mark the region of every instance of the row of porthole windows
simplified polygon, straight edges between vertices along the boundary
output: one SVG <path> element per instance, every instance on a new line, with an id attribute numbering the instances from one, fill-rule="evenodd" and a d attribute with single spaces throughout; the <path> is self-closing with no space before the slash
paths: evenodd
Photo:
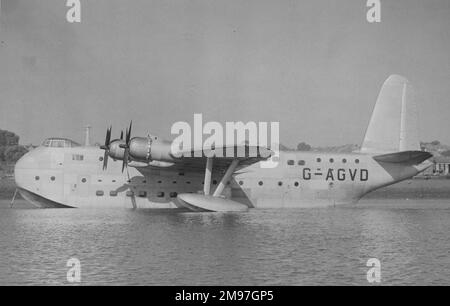
<path id="1" fill-rule="evenodd" d="M 137 194 L 141 197 L 146 197 L 146 193 L 144 190 L 144 192 Z M 110 192 L 110 196 L 116 196 L 118 192 L 112 191 Z M 103 195 L 103 191 L 99 190 L 98 192 L 97 190 L 97 195 L 101 196 Z M 259 181 L 257 185 L 261 186 L 263 185 L 263 181 Z M 294 182 L 294 186 L 298 187 L 299 185 L 299 183 L 298 182 Z M 241 186 L 245 183 L 242 181 L 243 180 L 239 181 L 239 185 L 241 185 Z M 280 180 L 278 183 L 278 186 L 282 186 L 283 184 Z M 86 182 L 86 178 L 82 178 L 82 180 L 80 180 L 84 183 Z M 215 180 L 214 179 L 212 183 L 215 185 L 217 184 L 217 181 Z M 165 197 L 163 192 L 161 196 L 158 193 L 158 197 Z M 54 182 L 55 178 L 53 175 L 50 179 Z M 39 176 L 36 176 L 35 179 L 38 180 L 40 179 Z M 185 183 L 190 184 L 189 180 Z M 162 181 L 158 181 L 158 183 L 162 183 Z M 174 185 L 176 182 L 177 181 L 173 181 Z M 175 196 L 172 197 L 176 197 L 176 194 Z M 99 180 L 100 182 L 102 181 L 100 180 Z M 146 182 L 144 181 L 143 181 L 144 183 Z"/>
<path id="2" fill-rule="evenodd" d="M 296 163 L 300 166 L 303 166 L 307 163 L 303 160 L 300 160 Z M 287 164 L 291 166 L 295 165 L 295 161 L 293 160 L 289 160 L 288 159 Z M 316 158 L 316 162 L 322 162 L 322 159 L 320 158 Z M 354 162 L 357 164 L 359 164 L 360 160 L 359 159 L 355 159 Z M 331 163 L 335 162 L 336 161 L 332 158 L 330 158 L 329 161 Z M 343 158 L 342 161 L 342 163 L 347 163 L 347 159 Z"/>
<path id="3" fill-rule="evenodd" d="M 147 196 L 147 192 L 145 191 L 141 191 L 137 193 L 139 197 L 145 197 Z M 97 196 L 102 196 L 104 195 L 104 191 L 100 190 L 97 190 L 96 193 Z M 109 195 L 113 197 L 118 195 L 117 191 L 110 191 Z M 173 198 L 177 197 L 177 193 L 176 192 L 172 192 L 168 195 Z M 165 193 L 163 192 L 158 192 L 157 195 L 157 197 L 164 197 Z M 134 192 L 132 191 L 128 191 L 126 195 L 131 197 L 132 196 L 134 195 Z M 50 180 L 53 181 L 56 179 L 55 176 L 51 176 Z M 86 182 L 86 178 L 82 178 L 81 182 L 82 181 L 84 183 Z M 40 178 L 39 176 L 35 176 L 35 180 L 39 180 Z"/>
<path id="4" fill-rule="evenodd" d="M 306 164 L 304 160 L 300 160 L 296 163 L 301 166 Z M 293 160 L 288 160 L 288 165 L 294 165 L 295 163 L 295 161 Z M 320 162 L 323 160 L 320 158 L 316 158 L 316 162 Z M 347 159 L 343 158 L 342 161 L 342 163 L 347 163 Z M 331 163 L 333 163 L 335 160 L 332 158 L 330 158 L 329 161 Z M 357 164 L 359 163 L 359 159 L 355 159 L 355 163 Z M 103 161 L 103 157 L 99 157 L 99 161 Z M 179 173 L 180 176 L 184 176 L 184 173 L 182 172 Z"/>
<path id="5" fill-rule="evenodd" d="M 86 178 L 82 178 L 81 181 L 82 183 L 86 183 L 87 181 L 87 179 Z M 51 181 L 55 181 L 56 180 L 55 176 L 51 176 L 50 179 Z M 39 176 L 35 176 L 35 180 L 37 181 L 41 179 L 40 178 Z M 215 185 L 217 184 L 217 181 L 215 180 L 214 179 L 212 183 Z M 184 182 L 187 184 L 191 184 L 191 182 L 189 181 Z M 173 184 L 175 184 L 178 182 L 176 181 L 172 181 Z M 102 179 L 98 179 L 98 182 L 102 182 Z M 141 182 L 144 184 L 147 182 L 145 180 Z M 157 182 L 160 184 L 163 182 L 160 180 Z M 112 180 L 113 183 L 117 181 L 116 180 Z"/>
<path id="6" fill-rule="evenodd" d="M 145 191 L 139 191 L 137 194 L 138 197 L 147 197 L 147 192 Z M 118 192 L 113 190 L 114 191 L 110 191 L 109 194 L 112 197 L 114 197 L 118 195 Z M 132 191 L 127 191 L 126 194 L 126 196 L 131 197 L 135 195 L 136 194 Z M 97 196 L 102 196 L 104 195 L 104 191 L 102 190 L 97 190 L 96 193 Z M 169 195 L 172 199 L 173 198 L 177 197 L 177 192 L 170 192 Z M 163 192 L 159 192 L 155 195 L 158 197 L 164 197 L 165 195 L 165 193 Z"/>
<path id="7" fill-rule="evenodd" d="M 51 181 L 55 181 L 56 179 L 56 177 L 55 176 L 51 176 L 50 179 Z M 39 176 L 35 176 L 35 180 L 37 181 L 41 179 L 40 178 Z"/>
<path id="8" fill-rule="evenodd" d="M 298 187 L 300 185 L 299 182 L 295 181 L 294 184 L 295 187 Z M 259 181 L 258 184 L 259 186 L 263 186 L 264 182 L 263 181 Z M 244 185 L 244 181 L 240 180 L 242 181 L 239 181 L 239 185 L 243 186 Z M 282 180 L 281 182 L 280 180 L 278 183 L 278 187 L 279 186 L 281 187 L 283 184 Z"/>

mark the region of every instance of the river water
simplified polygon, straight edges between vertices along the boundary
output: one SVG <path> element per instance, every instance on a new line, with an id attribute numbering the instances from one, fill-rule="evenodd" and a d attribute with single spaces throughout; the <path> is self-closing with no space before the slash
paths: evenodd
<path id="1" fill-rule="evenodd" d="M 450 199 L 401 200 L 397 199 L 367 199 L 354 206 L 329 208 L 280 210 L 251 210 L 245 213 L 187 213 L 168 211 L 113 209 L 30 209 L 20 205 L 10 210 L 7 200 L 0 203 L 0 285 L 27 284 L 68 284 L 66 262 L 71 258 L 79 259 L 82 285 L 289 285 L 345 285 L 349 284 L 368 285 L 366 263 L 371 257 L 380 261 L 381 285 L 407 285 L 450 284 Z"/>

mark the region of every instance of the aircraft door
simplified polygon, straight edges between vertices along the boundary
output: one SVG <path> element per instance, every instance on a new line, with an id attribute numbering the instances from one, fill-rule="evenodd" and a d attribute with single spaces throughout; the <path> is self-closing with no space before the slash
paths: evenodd
<path id="1" fill-rule="evenodd" d="M 76 185 L 74 186 L 75 194 L 82 197 L 87 197 L 89 194 L 89 188 L 91 181 L 91 179 L 89 175 L 78 175 Z"/>

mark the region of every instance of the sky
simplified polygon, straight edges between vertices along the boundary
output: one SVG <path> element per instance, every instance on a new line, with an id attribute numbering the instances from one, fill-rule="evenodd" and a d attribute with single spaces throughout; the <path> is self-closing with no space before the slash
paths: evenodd
<path id="1" fill-rule="evenodd" d="M 84 125 L 90 124 L 93 128 L 91 137 L 96 141 L 103 141 L 106 129 L 111 123 L 115 136 L 133 119 L 133 135 L 144 136 L 148 133 L 171 139 L 170 128 L 175 121 L 193 122 L 193 113 L 203 113 L 203 121 L 280 121 L 280 143 L 293 147 L 303 141 L 318 146 L 361 143 L 381 85 L 390 74 L 401 74 L 408 78 L 415 88 L 420 117 L 420 138 L 425 141 L 437 139 L 450 145 L 450 0 L 381 0 L 381 23 L 368 23 L 366 19 L 366 0 L 314 0 L 309 1 L 291 0 L 155 0 L 81 0 L 81 23 L 67 23 L 65 0 L 1 0 L 0 32 L 0 128 L 17 132 L 23 144 L 39 144 L 44 138 L 52 136 L 65 137 L 82 142 Z"/>

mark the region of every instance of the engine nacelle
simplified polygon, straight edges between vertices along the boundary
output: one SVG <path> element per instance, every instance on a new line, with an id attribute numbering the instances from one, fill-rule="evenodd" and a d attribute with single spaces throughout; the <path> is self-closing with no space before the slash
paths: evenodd
<path id="1" fill-rule="evenodd" d="M 124 144 L 126 143 L 122 140 L 117 139 L 119 140 L 114 140 L 110 142 L 109 156 L 115 160 L 123 160 L 124 156 L 124 149 L 119 146 Z"/>
<path id="2" fill-rule="evenodd" d="M 136 137 L 130 140 L 130 156 L 133 160 L 147 162 L 154 160 L 159 161 L 172 162 L 176 159 L 171 155 L 171 142 L 167 141 L 156 140 L 149 137 Z"/>

